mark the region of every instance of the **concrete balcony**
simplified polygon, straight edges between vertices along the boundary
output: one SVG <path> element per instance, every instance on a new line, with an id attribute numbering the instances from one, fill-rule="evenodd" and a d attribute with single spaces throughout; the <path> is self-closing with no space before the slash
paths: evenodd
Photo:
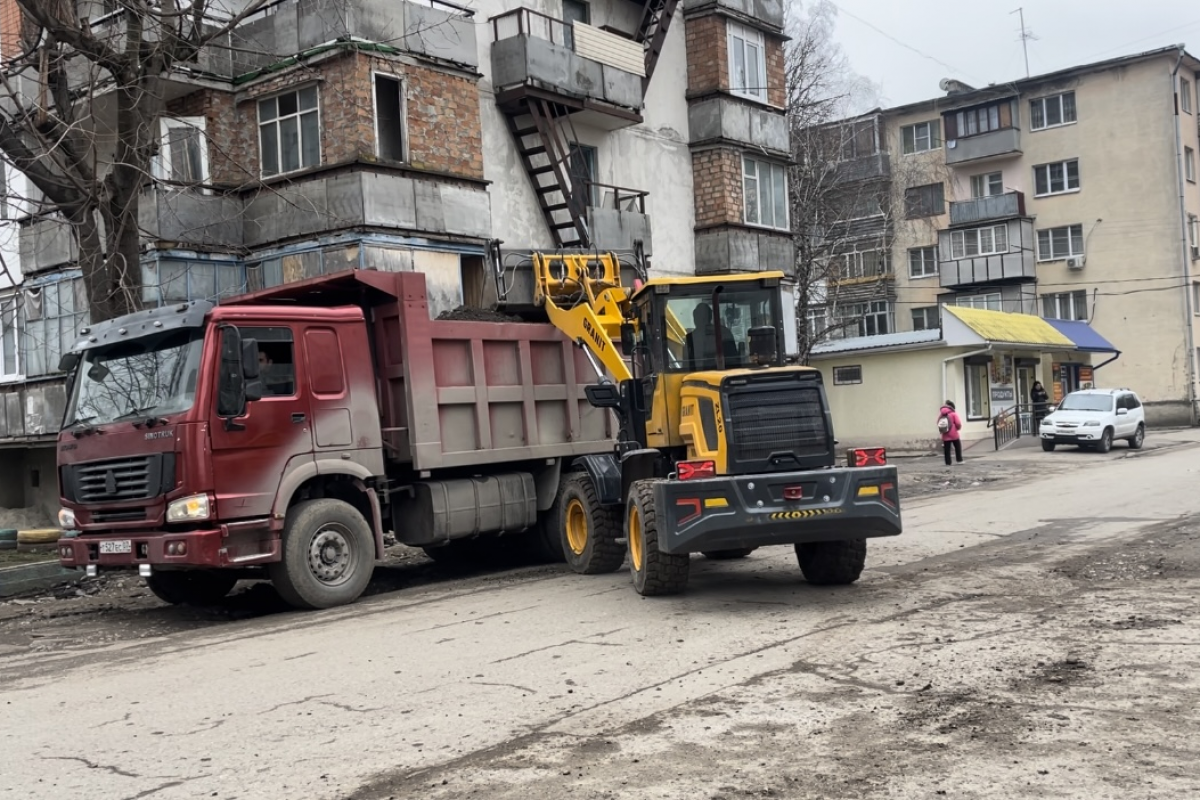
<path id="1" fill-rule="evenodd" d="M 884 152 L 839 162 L 834 169 L 834 183 L 852 183 L 887 180 L 891 173 L 890 155 Z"/>
<path id="2" fill-rule="evenodd" d="M 726 97 L 714 97 L 689 106 L 689 127 L 692 146 L 711 141 L 730 141 L 762 149 L 779 154 L 785 157 L 790 156 L 790 140 L 786 117 L 772 110 L 736 101 Z"/>
<path id="3" fill-rule="evenodd" d="M 779 270 L 792 277 L 795 273 L 794 247 L 791 234 L 786 231 L 778 231 L 731 226 L 698 231 L 695 236 L 695 274 L 700 275 L 756 272 Z"/>
<path id="4" fill-rule="evenodd" d="M 600 251 L 617 250 L 633 250 L 636 242 L 640 240 L 646 256 L 653 255 L 650 218 L 645 209 L 645 200 L 649 193 L 593 182 L 587 182 L 588 197 L 593 201 L 586 210 L 593 248 Z"/>
<path id="5" fill-rule="evenodd" d="M 588 114 L 581 122 L 611 130 L 639 123 L 643 100 L 644 54 L 640 43 L 579 22 L 568 23 L 528 8 L 518 8 L 491 19 L 494 41 L 491 51 L 492 77 L 498 104 L 502 107 L 531 95 L 553 100 Z"/>
<path id="6" fill-rule="evenodd" d="M 990 221 L 1000 221 L 1025 216 L 1025 205 L 1023 192 L 1011 192 L 1003 194 L 981 197 L 966 201 L 950 202 L 950 223 L 952 227 L 975 224 Z"/>
<path id="7" fill-rule="evenodd" d="M 946 141 L 946 163 L 951 166 L 971 163 L 972 164 L 1003 159 L 1022 154 L 1019 128 L 1005 128 L 987 133 Z"/>
<path id="8" fill-rule="evenodd" d="M 990 230 L 988 235 L 995 242 L 996 228 L 1003 228 L 1006 247 L 1001 252 L 976 255 L 969 254 L 976 246 L 956 244 L 957 237 L 966 237 L 968 242 L 976 235 L 976 229 L 947 229 L 939 232 L 939 262 L 940 284 L 942 288 L 955 289 L 988 285 L 993 286 L 1036 280 L 1036 251 L 1032 219 L 1017 218 L 1001 223 L 982 226 Z"/>
<path id="9" fill-rule="evenodd" d="M 221 250 L 234 250 L 242 244 L 244 202 L 240 197 L 209 193 L 188 189 L 173 189 L 163 185 L 143 191 L 139 205 L 139 225 L 143 236 L 148 239 Z"/>

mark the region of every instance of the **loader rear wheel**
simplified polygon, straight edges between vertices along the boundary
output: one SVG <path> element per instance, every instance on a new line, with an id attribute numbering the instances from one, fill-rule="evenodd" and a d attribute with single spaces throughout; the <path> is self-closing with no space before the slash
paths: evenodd
<path id="1" fill-rule="evenodd" d="M 703 551 L 703 555 L 710 560 L 729 560 L 745 558 L 758 548 L 752 547 L 746 548 L 740 548 L 709 551 Z"/>
<path id="2" fill-rule="evenodd" d="M 581 471 L 564 475 L 552 512 L 552 519 L 557 523 L 562 551 L 566 561 L 573 571 L 580 574 L 601 574 L 614 572 L 622 566 L 625 556 L 625 549 L 618 541 L 620 537 L 620 508 L 606 508 L 601 503 L 590 476 Z"/>
<path id="3" fill-rule="evenodd" d="M 146 585 L 154 595 L 165 602 L 175 605 L 205 606 L 215 604 L 228 595 L 238 581 L 237 574 L 220 570 L 188 570 L 184 571 L 166 571 L 152 572 L 146 579 Z"/>
<path id="4" fill-rule="evenodd" d="M 268 565 L 269 575 L 277 591 L 285 601 L 296 608 L 321 609 L 348 604 L 357 600 L 369 583 L 374 567 L 374 540 L 366 519 L 350 504 L 336 499 L 322 498 L 300 503 L 289 509 L 284 529 L 281 561 Z"/>
<path id="5" fill-rule="evenodd" d="M 796 544 L 795 549 L 800 568 L 806 580 L 813 585 L 848 585 L 858 580 L 865 566 L 867 545 L 865 538 L 855 540 L 819 542 Z"/>
<path id="6" fill-rule="evenodd" d="M 653 481 L 637 481 L 630 489 L 626 507 L 626 525 L 625 532 L 629 547 L 631 572 L 635 589 L 640 595 L 651 596 L 675 594 L 683 591 L 688 583 L 690 564 L 690 554 L 670 554 L 659 551 L 657 519 L 653 490 Z"/>

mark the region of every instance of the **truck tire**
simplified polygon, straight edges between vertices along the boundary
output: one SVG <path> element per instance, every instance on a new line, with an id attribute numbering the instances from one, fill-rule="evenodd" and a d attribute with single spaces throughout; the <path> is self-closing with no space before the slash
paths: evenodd
<path id="1" fill-rule="evenodd" d="M 864 568 L 867 548 L 866 539 L 846 540 L 795 544 L 795 550 L 800 568 L 806 580 L 813 585 L 848 585 L 858 580 Z"/>
<path id="2" fill-rule="evenodd" d="M 374 566 L 374 542 L 368 522 L 352 505 L 336 499 L 322 498 L 299 503 L 288 510 L 283 537 L 281 561 L 268 565 L 269 575 L 277 591 L 288 604 L 301 609 L 321 609 L 352 603 L 362 594 L 369 582 Z"/>
<path id="3" fill-rule="evenodd" d="M 574 572 L 581 574 L 601 574 L 614 572 L 624 564 L 625 548 L 619 542 L 621 512 L 619 508 L 607 508 L 601 505 L 591 479 L 585 472 L 574 472 L 563 477 L 551 514 L 559 533 L 560 547 L 567 563 Z"/>
<path id="4" fill-rule="evenodd" d="M 626 506 L 626 518 L 625 533 L 629 547 L 631 572 L 635 589 L 641 596 L 655 596 L 677 594 L 685 589 L 688 582 L 690 566 L 690 554 L 667 554 L 659 550 L 656 512 L 653 491 L 653 481 L 638 481 L 631 486 Z"/>
<path id="5" fill-rule="evenodd" d="M 200 606 L 213 605 L 228 595 L 238 581 L 236 574 L 221 570 L 154 571 L 146 579 L 146 585 L 155 596 L 169 604 Z"/>
<path id="6" fill-rule="evenodd" d="M 747 548 L 740 548 L 710 551 L 703 551 L 703 555 L 710 560 L 729 560 L 745 558 L 758 548 L 752 547 Z"/>

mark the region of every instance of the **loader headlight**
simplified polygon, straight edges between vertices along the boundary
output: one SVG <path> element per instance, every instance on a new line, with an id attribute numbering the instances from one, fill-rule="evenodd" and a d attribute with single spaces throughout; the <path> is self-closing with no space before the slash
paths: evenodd
<path id="1" fill-rule="evenodd" d="M 167 507 L 166 517 L 168 522 L 179 522 L 205 520 L 211 516 L 209 496 L 205 494 L 199 494 L 178 499 L 170 503 Z"/>

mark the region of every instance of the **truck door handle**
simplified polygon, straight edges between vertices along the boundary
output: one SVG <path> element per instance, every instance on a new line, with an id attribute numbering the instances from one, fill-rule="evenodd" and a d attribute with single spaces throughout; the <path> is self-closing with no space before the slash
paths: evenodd
<path id="1" fill-rule="evenodd" d="M 300 424 L 304 423 L 306 419 L 306 415 L 303 413 L 291 413 L 291 422 L 294 424 Z"/>

